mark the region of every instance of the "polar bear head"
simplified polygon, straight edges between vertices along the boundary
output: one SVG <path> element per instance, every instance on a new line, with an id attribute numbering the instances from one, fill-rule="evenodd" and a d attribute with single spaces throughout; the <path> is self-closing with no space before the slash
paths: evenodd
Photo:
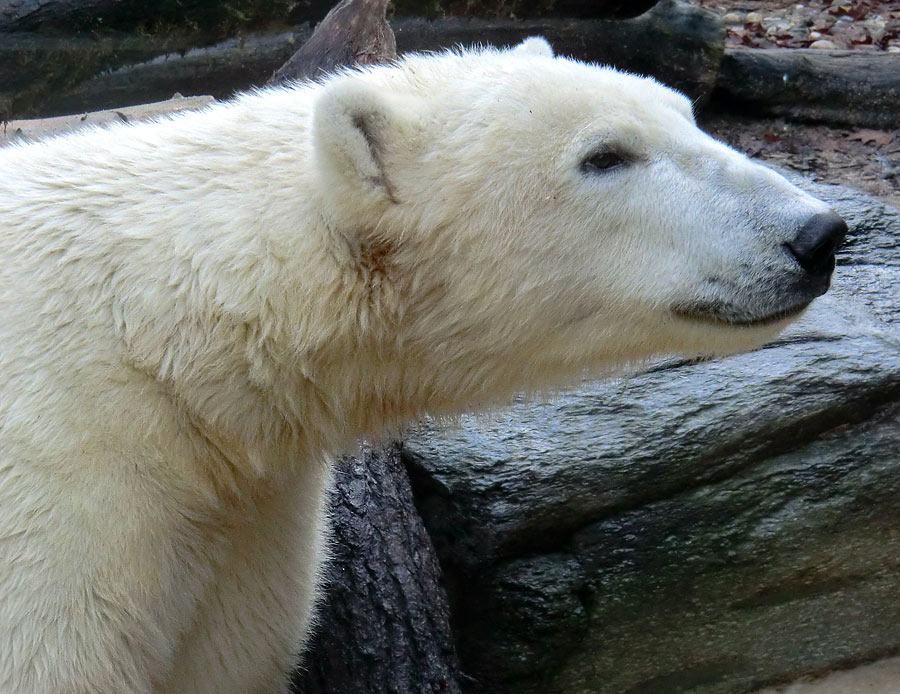
<path id="1" fill-rule="evenodd" d="M 531 39 L 514 49 L 411 56 L 390 67 L 343 74 L 325 83 L 314 107 L 313 142 L 323 195 L 333 225 L 357 248 L 375 248 L 391 290 L 396 329 L 443 364 L 463 360 L 508 364 L 508 377 L 553 381 L 584 367 L 598 370 L 661 353 L 722 354 L 750 348 L 774 336 L 829 286 L 835 251 L 846 231 L 845 223 L 818 200 L 696 128 L 690 100 L 655 81 L 554 56 L 545 40 Z"/>

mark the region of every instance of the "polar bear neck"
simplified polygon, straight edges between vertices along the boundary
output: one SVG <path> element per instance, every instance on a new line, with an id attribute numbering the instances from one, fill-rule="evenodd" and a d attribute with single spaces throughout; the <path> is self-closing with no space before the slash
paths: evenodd
<path id="1" fill-rule="evenodd" d="M 177 129 L 166 122 L 78 134 L 28 146 L 28 170 L 19 170 L 16 149 L 0 156 L 0 172 L 18 206 L 0 210 L 14 228 L 35 230 L 25 238 L 0 238 L 0 244 L 20 245 L 22 257 L 35 259 L 13 283 L 41 285 L 40 295 L 55 297 L 52 313 L 44 313 L 59 341 L 83 334 L 114 334 L 116 343 L 85 345 L 85 363 L 104 359 L 102 379 L 146 382 L 161 387 L 197 447 L 213 465 L 227 465 L 239 477 L 260 479 L 306 461 L 345 450 L 360 437 L 373 436 L 429 411 L 444 415 L 480 399 L 513 374 L 489 376 L 483 347 L 473 342 L 469 354 L 437 349 L 424 337 L 396 330 L 403 311 L 395 283 L 384 276 L 387 249 L 363 245 L 347 251 L 345 238 L 329 227 L 317 209 L 304 130 L 309 117 L 307 101 L 285 91 L 280 98 L 248 99 L 179 117 Z M 434 287 L 419 275 L 406 283 L 419 296 L 405 299 L 425 311 Z M 87 319 L 112 321 L 113 329 L 86 330 Z M 295 131 L 284 131 L 285 112 L 294 114 Z"/>

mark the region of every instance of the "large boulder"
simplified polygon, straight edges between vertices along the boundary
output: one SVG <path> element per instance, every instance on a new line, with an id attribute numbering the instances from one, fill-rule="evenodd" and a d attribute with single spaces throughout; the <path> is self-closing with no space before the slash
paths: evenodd
<path id="1" fill-rule="evenodd" d="M 460 653 L 473 692 L 563 694 L 737 693 L 804 674 L 877 657 L 900 648 L 900 324 L 900 212 L 847 188 L 797 182 L 831 203 L 848 221 L 852 233 L 840 256 L 834 289 L 777 341 L 753 353 L 705 362 L 661 362 L 642 374 L 578 388 L 546 402 L 526 402 L 484 418 L 465 417 L 454 427 L 427 425 L 406 440 L 404 452 L 425 521 L 436 544 L 448 583 Z"/>

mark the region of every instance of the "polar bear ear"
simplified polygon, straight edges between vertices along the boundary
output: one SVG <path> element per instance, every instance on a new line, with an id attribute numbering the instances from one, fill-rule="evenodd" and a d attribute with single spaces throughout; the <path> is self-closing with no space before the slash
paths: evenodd
<path id="1" fill-rule="evenodd" d="M 521 43 L 513 48 L 512 52 L 518 54 L 550 57 L 554 56 L 553 50 L 550 44 L 544 37 L 534 36 L 526 39 Z"/>
<path id="2" fill-rule="evenodd" d="M 345 205 L 374 204 L 396 202 L 389 173 L 384 166 L 389 154 L 403 138 L 406 120 L 387 95 L 383 95 L 358 78 L 348 76 L 336 80 L 326 85 L 314 106 L 312 136 L 318 166 L 327 190 L 342 197 Z"/>

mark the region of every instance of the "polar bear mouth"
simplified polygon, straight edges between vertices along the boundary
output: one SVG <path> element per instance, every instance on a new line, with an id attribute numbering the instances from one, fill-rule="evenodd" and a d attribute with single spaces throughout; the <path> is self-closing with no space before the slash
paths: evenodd
<path id="1" fill-rule="evenodd" d="M 753 315 L 751 312 L 721 303 L 696 303 L 676 306 L 672 308 L 672 313 L 679 318 L 691 321 L 739 327 L 762 327 L 793 319 L 799 316 L 809 305 L 812 301 L 806 301 L 786 308 L 760 315 Z"/>

